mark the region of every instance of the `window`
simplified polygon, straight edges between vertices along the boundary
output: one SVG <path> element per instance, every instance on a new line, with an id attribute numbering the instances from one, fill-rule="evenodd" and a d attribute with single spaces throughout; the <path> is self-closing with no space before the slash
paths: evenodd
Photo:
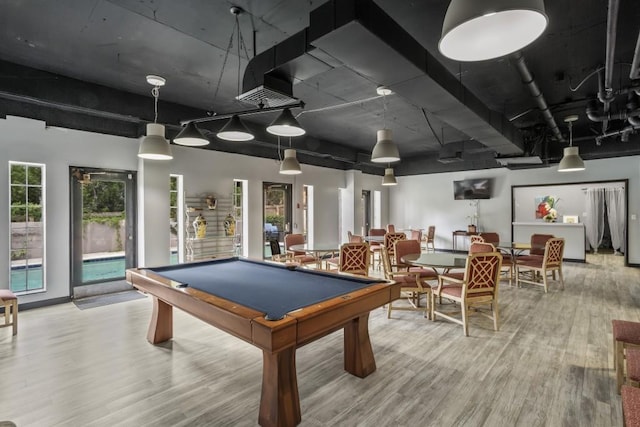
<path id="1" fill-rule="evenodd" d="M 169 213 L 170 247 L 170 264 L 176 264 L 184 262 L 184 255 L 182 250 L 183 246 L 183 222 L 182 183 L 182 175 L 170 175 L 170 209 Z"/>
<path id="2" fill-rule="evenodd" d="M 247 184 L 247 180 L 234 180 L 232 207 L 233 211 L 232 215 L 235 219 L 234 255 L 249 255 L 245 249 L 246 246 L 245 241 L 245 223 L 243 213 L 243 208 L 246 202 L 246 193 L 244 189 Z"/>
<path id="3" fill-rule="evenodd" d="M 45 281 L 45 165 L 41 164 L 13 162 L 9 161 L 10 223 L 10 260 L 11 266 L 10 289 L 17 293 L 26 293 L 46 290 Z"/>

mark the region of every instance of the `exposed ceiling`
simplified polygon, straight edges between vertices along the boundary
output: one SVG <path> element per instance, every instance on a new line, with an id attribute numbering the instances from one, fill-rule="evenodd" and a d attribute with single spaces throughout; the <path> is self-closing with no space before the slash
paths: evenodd
<path id="1" fill-rule="evenodd" d="M 168 137 L 175 136 L 184 120 L 257 108 L 234 98 L 274 78 L 291 83 L 292 96 L 304 102 L 305 108 L 292 110 L 308 134 L 292 140 L 300 162 L 342 169 L 357 169 L 382 175 L 384 166 L 370 163 L 370 154 L 384 119 L 400 149 L 402 160 L 394 165 L 397 175 L 404 175 L 502 167 L 496 158 L 519 157 L 514 168 L 533 167 L 522 157 L 538 156 L 546 164 L 558 162 L 569 139 L 565 116 L 578 114 L 572 136 L 584 160 L 640 154 L 640 134 L 633 126 L 639 124 L 637 105 L 627 105 L 640 83 L 630 79 L 640 20 L 640 1 L 620 0 L 612 29 L 612 67 L 605 67 L 609 0 L 557 0 L 545 2 L 550 23 L 544 34 L 517 57 L 511 56 L 482 62 L 460 63 L 445 59 L 436 49 L 449 0 L 400 1 L 378 0 L 303 1 L 299 0 L 92 0 L 23 1 L 7 0 L 0 5 L 0 114 L 22 116 L 45 120 L 46 124 L 132 137 L 144 135 L 144 124 L 153 120 L 153 100 L 145 76 L 152 73 L 168 79 L 160 94 L 158 121 L 168 126 Z M 199 124 L 212 142 L 206 149 L 277 158 L 277 139 L 263 130 L 278 114 L 272 112 L 243 118 L 258 137 L 252 142 L 230 142 L 217 139 L 214 134 L 226 121 L 214 120 Z M 613 90 L 608 117 L 598 97 L 599 86 L 609 76 Z M 228 50 L 236 18 L 228 11 L 233 4 L 245 10 L 238 18 L 244 43 L 238 56 L 237 32 Z M 375 93 L 379 84 L 389 86 L 395 93 L 386 97 L 386 113 L 383 119 L 383 100 Z M 543 96 L 533 99 L 531 85 L 522 84 L 529 72 Z M 557 127 L 545 119 L 540 107 L 543 98 Z M 588 102 L 593 104 L 588 119 Z"/>

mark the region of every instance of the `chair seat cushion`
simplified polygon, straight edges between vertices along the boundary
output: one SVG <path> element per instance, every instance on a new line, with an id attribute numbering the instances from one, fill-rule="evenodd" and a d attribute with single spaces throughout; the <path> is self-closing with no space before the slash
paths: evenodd
<path id="1" fill-rule="evenodd" d="M 316 258 L 312 256 L 308 255 L 299 255 L 295 256 L 295 258 L 296 261 L 302 263 L 310 263 L 317 262 Z"/>
<path id="2" fill-rule="evenodd" d="M 391 279 L 401 284 L 403 288 L 410 287 L 418 287 L 415 276 L 411 275 L 397 275 L 395 276 Z"/>
<path id="3" fill-rule="evenodd" d="M 463 280 L 464 278 L 464 272 L 451 272 L 440 275 L 446 279 L 447 277 L 459 280 Z"/>
<path id="4" fill-rule="evenodd" d="M 460 298 L 462 295 L 462 291 L 463 287 L 456 285 L 450 285 L 448 286 L 444 286 L 441 292 L 442 296 L 449 296 L 456 297 Z M 491 296 L 493 292 L 488 291 L 484 292 L 475 292 L 472 294 L 467 294 L 467 298 L 471 296 L 474 297 L 487 296 Z"/>
<path id="5" fill-rule="evenodd" d="M 627 371 L 629 379 L 634 380 L 632 381 L 640 382 L 640 348 L 627 348 L 627 353 L 626 357 L 627 361 Z"/>
<path id="6" fill-rule="evenodd" d="M 435 279 L 439 276 L 436 272 L 431 269 L 427 269 L 420 267 L 409 267 L 409 272 L 415 273 L 419 273 L 419 277 L 424 278 L 430 278 Z"/>
<path id="7" fill-rule="evenodd" d="M 543 265 L 542 259 L 538 260 L 527 260 L 523 261 L 519 260 L 517 261 L 517 265 L 521 267 L 527 267 L 542 268 L 542 263 Z"/>
<path id="8" fill-rule="evenodd" d="M 612 320 L 612 327 L 614 340 L 637 345 L 640 345 L 640 322 L 617 320 Z"/>
<path id="9" fill-rule="evenodd" d="M 0 289 L 0 300 L 13 300 L 17 299 L 17 296 L 12 292 L 8 289 Z"/>
<path id="10" fill-rule="evenodd" d="M 636 426 L 640 426 L 640 390 L 639 388 L 623 385 L 621 391 L 624 423 L 627 427 Z"/>
<path id="11" fill-rule="evenodd" d="M 530 261 L 534 261 L 539 260 L 541 263 L 544 257 L 543 255 L 520 255 L 516 257 L 517 264 L 518 263 Z"/>

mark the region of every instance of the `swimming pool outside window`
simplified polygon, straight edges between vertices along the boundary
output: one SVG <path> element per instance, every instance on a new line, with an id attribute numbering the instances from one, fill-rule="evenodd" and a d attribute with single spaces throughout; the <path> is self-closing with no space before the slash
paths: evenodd
<path id="1" fill-rule="evenodd" d="M 10 289 L 17 293 L 26 293 L 46 290 L 45 273 L 45 164 L 40 164 L 9 161 L 10 227 Z"/>

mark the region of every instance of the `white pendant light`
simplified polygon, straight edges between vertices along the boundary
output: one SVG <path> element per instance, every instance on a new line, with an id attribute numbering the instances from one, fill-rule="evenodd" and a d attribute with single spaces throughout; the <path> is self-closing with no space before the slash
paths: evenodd
<path id="1" fill-rule="evenodd" d="M 139 148 L 138 157 L 145 159 L 156 160 L 171 160 L 173 157 L 169 143 L 165 138 L 165 129 L 162 124 L 150 123 L 146 125 L 147 131 L 140 144 Z"/>
<path id="2" fill-rule="evenodd" d="M 543 0 L 451 0 L 444 19 L 441 38 L 438 45 L 439 50 L 444 56 L 457 61 L 481 61 L 500 57 L 512 53 L 525 47 L 538 38 L 544 31 L 548 24 L 548 18 L 545 12 Z"/>
<path id="3" fill-rule="evenodd" d="M 375 163 L 387 163 L 396 162 L 400 160 L 399 152 L 397 146 L 392 140 L 392 133 L 390 129 L 382 129 L 377 131 L 377 142 L 373 149 L 371 157 L 371 161 Z"/>
<path id="4" fill-rule="evenodd" d="M 569 172 L 585 170 L 584 162 L 579 155 L 579 147 L 572 147 L 572 123 L 578 119 L 578 115 L 572 115 L 565 118 L 564 121 L 568 124 L 570 135 L 570 146 L 564 148 L 563 155 L 558 167 L 558 172 Z"/>
<path id="5" fill-rule="evenodd" d="M 391 130 L 386 128 L 386 96 L 393 93 L 390 89 L 384 86 L 380 86 L 375 90 L 378 94 L 383 96 L 383 129 L 377 131 L 377 141 L 372 151 L 371 157 L 371 161 L 375 163 L 387 163 L 396 162 L 400 160 L 399 152 L 397 146 L 392 140 L 392 134 Z"/>
<path id="6" fill-rule="evenodd" d="M 281 113 L 266 129 L 270 133 L 279 136 L 287 136 L 292 137 L 304 135 L 306 132 L 300 125 L 291 112 L 289 108 L 285 108 Z"/>
<path id="7" fill-rule="evenodd" d="M 234 114 L 228 122 L 223 127 L 217 134 L 217 137 L 224 140 L 233 141 L 246 141 L 253 140 L 254 136 L 247 128 L 242 122 L 240 118 L 237 114 Z"/>
<path id="8" fill-rule="evenodd" d="M 208 145 L 210 142 L 202 133 L 197 127 L 194 122 L 189 122 L 173 140 L 175 144 L 186 146 L 201 146 Z"/>
<path id="9" fill-rule="evenodd" d="M 280 166 L 279 174 L 290 175 L 297 175 L 302 173 L 300 165 L 296 157 L 296 149 L 284 149 L 284 158 Z"/>
<path id="10" fill-rule="evenodd" d="M 145 159 L 156 160 L 171 160 L 173 157 L 169 141 L 165 139 L 165 129 L 163 125 L 157 123 L 158 111 L 159 88 L 165 84 L 166 80 L 161 77 L 153 75 L 149 75 L 145 77 L 149 84 L 153 85 L 152 94 L 154 98 L 154 108 L 155 114 L 154 119 L 154 123 L 147 124 L 147 132 L 146 136 L 142 138 L 139 148 L 138 157 Z"/>
<path id="11" fill-rule="evenodd" d="M 393 168 L 385 168 L 385 175 L 383 176 L 382 183 L 383 186 L 393 186 L 397 185 L 397 181 L 395 175 L 394 177 L 394 173 Z"/>

